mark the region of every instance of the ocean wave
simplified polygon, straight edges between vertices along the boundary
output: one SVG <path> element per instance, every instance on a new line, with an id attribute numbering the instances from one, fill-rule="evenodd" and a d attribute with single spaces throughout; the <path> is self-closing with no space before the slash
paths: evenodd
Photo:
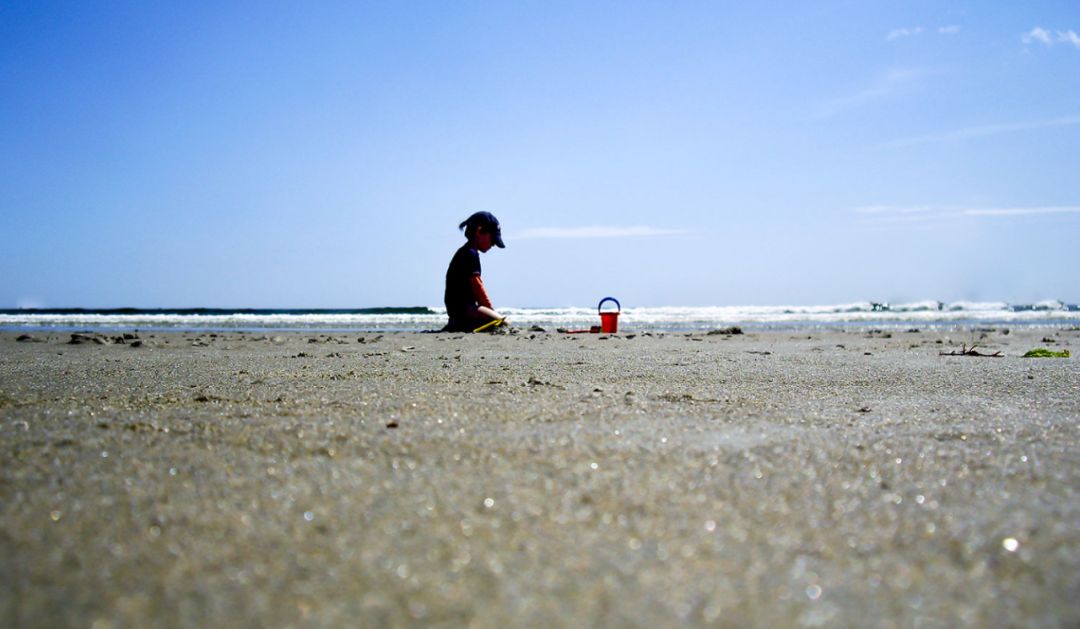
<path id="1" fill-rule="evenodd" d="M 962 325 L 967 324 L 1080 325 L 1080 308 L 1057 300 L 1046 300 L 1029 304 L 1009 304 L 1005 302 L 954 302 L 924 301 L 896 304 L 869 301 L 828 305 L 730 306 L 692 307 L 629 307 L 622 310 L 619 323 L 622 329 L 684 331 L 702 330 L 733 325 L 786 326 L 796 327 L 842 325 Z M 445 309 L 441 307 L 389 307 L 385 308 L 322 310 L 193 309 L 29 310 L 0 310 L 0 328 L 102 329 L 263 330 L 273 329 L 375 331 L 439 329 L 445 322 Z M 542 308 L 500 308 L 517 327 L 538 326 L 549 328 L 588 328 L 599 323 L 596 307 L 571 306 Z"/>

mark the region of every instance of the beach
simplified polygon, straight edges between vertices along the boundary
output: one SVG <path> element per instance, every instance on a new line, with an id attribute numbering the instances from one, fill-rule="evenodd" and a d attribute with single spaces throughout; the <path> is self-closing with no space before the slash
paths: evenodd
<path id="1" fill-rule="evenodd" d="M 826 626 L 1077 626 L 1080 617 L 1080 423 L 1080 329 L 1020 327 L 917 330 L 851 328 L 569 335 L 525 328 L 506 335 L 274 332 L 108 332 L 77 335 L 45 330 L 0 333 L 0 622 L 7 626 Z M 1035 347 L 1072 351 L 1072 358 L 1022 358 Z M 974 346 L 984 356 L 952 355 Z"/>

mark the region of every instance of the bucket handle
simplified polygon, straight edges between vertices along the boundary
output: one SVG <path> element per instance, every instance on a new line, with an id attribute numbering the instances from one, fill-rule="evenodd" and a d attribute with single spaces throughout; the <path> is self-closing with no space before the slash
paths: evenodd
<path id="1" fill-rule="evenodd" d="M 618 300 L 611 296 L 603 298 L 598 305 L 598 313 L 599 313 L 606 301 L 613 301 L 621 314 L 621 305 Z"/>

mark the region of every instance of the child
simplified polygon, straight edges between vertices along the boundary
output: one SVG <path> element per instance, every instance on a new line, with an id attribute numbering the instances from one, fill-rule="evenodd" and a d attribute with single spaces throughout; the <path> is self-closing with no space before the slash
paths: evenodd
<path id="1" fill-rule="evenodd" d="M 489 212 L 476 212 L 458 226 L 465 234 L 467 241 L 454 255 L 447 270 L 444 300 L 449 321 L 443 330 L 449 332 L 470 332 L 485 324 L 502 318 L 493 308 L 482 281 L 479 253 L 488 251 L 494 246 L 505 248 L 501 235 L 500 225 L 496 217 Z"/>

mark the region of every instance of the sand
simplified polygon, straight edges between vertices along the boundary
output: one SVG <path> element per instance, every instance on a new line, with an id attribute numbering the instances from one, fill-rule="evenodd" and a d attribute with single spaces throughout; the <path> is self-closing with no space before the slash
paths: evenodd
<path id="1" fill-rule="evenodd" d="M 32 332 L 38 343 L 0 333 L 0 624 L 10 626 L 736 626 L 1077 626 L 1080 614 L 1080 368 L 1075 357 L 1080 331 L 1027 329 L 945 331 L 774 331 L 729 335 L 571 335 L 523 331 L 512 335 L 245 333 L 144 333 L 123 342 L 67 344 L 70 334 Z M 1073 359 L 1024 359 L 1032 347 L 1072 348 Z M 939 355 L 973 342 L 1002 358 Z"/>

